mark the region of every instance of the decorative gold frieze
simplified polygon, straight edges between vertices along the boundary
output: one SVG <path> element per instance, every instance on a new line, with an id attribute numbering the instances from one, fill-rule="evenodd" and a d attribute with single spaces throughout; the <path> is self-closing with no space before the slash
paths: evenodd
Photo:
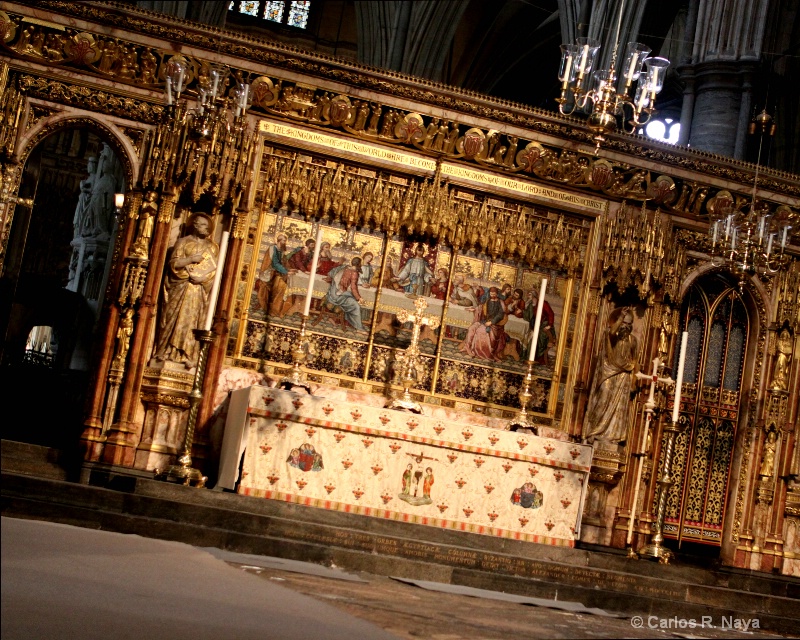
<path id="1" fill-rule="evenodd" d="M 68 105 L 89 111 L 111 115 L 148 124 L 154 124 L 160 120 L 163 107 L 133 98 L 120 96 L 102 90 L 69 84 L 46 78 L 24 74 L 19 76 L 19 87 L 22 92 L 30 96 L 61 104 Z"/>
<path id="2" fill-rule="evenodd" d="M 148 403 L 171 406 L 183 409 L 189 409 L 189 402 L 188 397 L 162 393 L 142 392 L 140 396 L 143 402 Z"/>
<path id="3" fill-rule="evenodd" d="M 321 126 L 332 126 L 352 135 L 412 146 L 428 153 L 457 157 L 502 171 L 527 172 L 547 180 L 598 190 L 616 197 L 650 201 L 652 205 L 685 213 L 702 214 L 706 203 L 720 189 L 667 175 L 652 176 L 641 168 L 595 159 L 588 153 L 564 150 L 520 139 L 514 135 L 473 128 L 457 123 L 457 117 L 427 116 L 344 95 L 332 96 L 330 91 L 302 83 L 256 75 L 241 69 L 233 69 L 234 75 L 253 84 L 254 109 Z M 256 43 L 250 38 L 196 26 L 172 25 L 131 8 L 100 10 L 82 3 L 42 2 L 38 4 L 52 11 L 208 50 L 327 80 L 334 79 L 360 89 L 411 100 L 472 118 L 477 116 L 531 131 L 593 145 L 590 132 L 571 120 L 546 111 L 389 72 L 373 72 L 344 61 L 336 61 L 276 44 Z M 6 21 L 9 51 L 47 64 L 68 65 L 124 83 L 162 86 L 162 80 L 157 71 L 172 52 L 153 49 L 130 41 L 58 26 L 29 28 L 28 41 L 36 39 L 50 44 L 40 50 L 22 42 L 21 16 L 10 16 Z M 698 172 L 745 185 L 752 183 L 753 166 L 706 153 L 684 150 L 677 152 L 651 144 L 644 146 L 621 135 L 609 137 L 606 148 L 666 166 Z M 761 186 L 774 192 L 800 196 L 800 186 L 790 174 L 761 167 Z M 187 88 L 203 75 L 207 62 L 188 56 Z"/>

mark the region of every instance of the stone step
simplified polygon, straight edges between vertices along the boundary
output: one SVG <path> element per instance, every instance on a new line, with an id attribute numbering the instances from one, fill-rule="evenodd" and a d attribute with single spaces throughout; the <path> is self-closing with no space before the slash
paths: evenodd
<path id="1" fill-rule="evenodd" d="M 800 580 L 738 571 L 715 571 L 684 566 L 667 566 L 589 551 L 546 546 L 369 517 L 134 478 L 111 489 L 2 472 L 2 515 L 41 519 L 237 551 L 335 565 L 349 570 L 470 586 L 536 597 L 575 601 L 627 615 L 691 618 L 699 620 L 704 616 L 760 619 L 760 628 L 794 634 L 800 618 Z"/>
<path id="2" fill-rule="evenodd" d="M 69 476 L 67 456 L 62 451 L 44 446 L 3 439 L 0 443 L 0 464 L 3 470 L 15 473 L 59 480 L 67 480 Z"/>

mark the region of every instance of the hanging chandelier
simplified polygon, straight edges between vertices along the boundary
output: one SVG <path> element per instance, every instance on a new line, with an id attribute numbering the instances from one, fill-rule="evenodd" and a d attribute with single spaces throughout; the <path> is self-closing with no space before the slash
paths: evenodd
<path id="1" fill-rule="evenodd" d="M 593 138 L 599 147 L 608 134 L 618 130 L 620 121 L 623 132 L 632 133 L 648 122 L 655 111 L 656 95 L 662 90 L 669 60 L 661 57 L 650 58 L 651 48 L 635 41 L 627 44 L 624 61 L 619 70 L 622 74 L 620 79 L 617 67 L 620 31 L 625 4 L 624 0 L 620 4 L 613 50 L 608 69 L 593 71 L 600 46 L 600 41 L 587 37 L 577 38 L 576 44 L 561 44 L 562 55 L 558 76 L 561 86 L 561 95 L 558 99 L 560 114 L 570 115 L 577 111 L 588 113 L 588 126 L 594 133 Z M 638 81 L 635 93 L 631 98 L 631 87 Z"/>
<path id="2" fill-rule="evenodd" d="M 778 206 L 772 213 L 768 204 L 756 198 L 763 139 L 765 135 L 772 136 L 776 132 L 772 117 L 763 109 L 750 124 L 749 134 L 761 134 L 752 193 L 749 205 L 745 210 L 738 210 L 730 193 L 725 191 L 719 193 L 707 207 L 710 213 L 711 256 L 713 264 L 726 267 L 738 275 L 742 285 L 746 276 L 758 274 L 765 276 L 777 274 L 790 263 L 791 258 L 786 252 L 791 229 L 797 225 L 797 214 L 787 205 Z"/>

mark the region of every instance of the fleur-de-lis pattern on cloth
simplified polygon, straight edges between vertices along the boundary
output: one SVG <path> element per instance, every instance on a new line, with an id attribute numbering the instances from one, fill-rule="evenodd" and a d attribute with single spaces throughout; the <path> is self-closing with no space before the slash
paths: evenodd
<path id="1" fill-rule="evenodd" d="M 226 429 L 240 430 L 245 455 L 239 493 L 400 520 L 414 517 L 414 521 L 451 529 L 465 526 L 477 533 L 572 547 L 580 530 L 579 506 L 582 502 L 591 463 L 591 447 L 571 442 L 437 419 L 373 406 L 254 386 L 250 388 L 245 410 L 229 408 L 229 415 L 246 416 L 241 425 L 226 425 Z"/>

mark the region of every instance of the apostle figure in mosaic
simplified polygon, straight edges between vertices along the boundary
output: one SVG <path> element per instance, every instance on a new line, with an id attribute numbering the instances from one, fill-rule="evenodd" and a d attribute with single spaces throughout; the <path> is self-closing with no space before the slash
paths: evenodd
<path id="1" fill-rule="evenodd" d="M 484 303 L 475 309 L 475 319 L 468 331 L 467 336 L 459 349 L 470 356 L 499 361 L 507 342 L 507 336 L 504 329 L 507 319 L 505 303 L 499 297 L 499 289 L 493 286 L 489 290 L 489 297 Z"/>
<path id="2" fill-rule="evenodd" d="M 425 295 L 426 291 L 426 287 L 433 279 L 434 274 L 424 257 L 425 251 L 425 246 L 420 243 L 415 249 L 414 256 L 408 259 L 394 278 L 400 285 L 404 287 L 405 292 L 417 295 Z"/>
<path id="3" fill-rule="evenodd" d="M 276 238 L 275 243 L 269 246 L 263 259 L 256 284 L 256 293 L 259 305 L 269 316 L 282 316 L 284 311 L 286 294 L 288 287 L 288 277 L 290 270 L 285 263 L 287 257 L 286 252 L 287 236 L 281 232 Z"/>
<path id="4" fill-rule="evenodd" d="M 362 323 L 360 303 L 362 299 L 358 287 L 358 283 L 361 273 L 361 258 L 356 256 L 352 258 L 350 265 L 341 265 L 331 270 L 326 279 L 330 284 L 325 300 L 330 304 L 341 308 L 348 323 L 357 330 L 365 330 Z"/>
<path id="5" fill-rule="evenodd" d="M 161 314 L 154 358 L 158 361 L 168 361 L 183 364 L 189 369 L 195 365 L 198 353 L 198 344 L 192 329 L 203 328 L 208 300 L 217 266 L 219 247 L 209 238 L 211 231 L 211 219 L 206 213 L 195 213 L 189 220 L 190 233 L 177 240 L 168 263 L 163 285 Z"/>
<path id="6" fill-rule="evenodd" d="M 584 425 L 584 437 L 589 444 L 598 441 L 617 445 L 627 437 L 630 397 L 633 387 L 637 367 L 638 341 L 633 332 L 633 312 L 627 307 L 611 313 L 611 323 L 604 338 L 604 345 L 596 365 Z"/>

